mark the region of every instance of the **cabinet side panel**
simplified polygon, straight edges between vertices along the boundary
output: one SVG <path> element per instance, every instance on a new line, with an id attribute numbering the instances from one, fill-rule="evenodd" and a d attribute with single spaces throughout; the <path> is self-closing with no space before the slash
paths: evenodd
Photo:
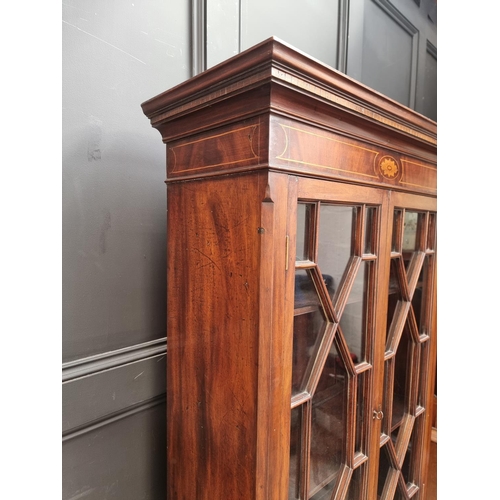
<path id="1" fill-rule="evenodd" d="M 170 499 L 230 499 L 254 498 L 255 492 L 258 343 L 258 300 L 260 240 L 259 228 L 262 191 L 259 187 L 259 174 L 171 184 L 168 188 L 168 229 L 167 336 L 168 340 L 167 391 L 168 490 Z"/>

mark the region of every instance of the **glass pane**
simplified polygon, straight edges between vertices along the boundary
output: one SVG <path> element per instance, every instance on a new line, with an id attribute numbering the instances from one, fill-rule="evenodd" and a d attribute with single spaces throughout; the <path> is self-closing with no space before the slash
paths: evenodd
<path id="1" fill-rule="evenodd" d="M 393 223 L 392 240 L 391 251 L 396 252 L 401 252 L 401 249 L 399 245 L 399 237 L 401 229 L 402 217 L 402 210 L 395 210 L 394 213 Z"/>
<path id="2" fill-rule="evenodd" d="M 436 214 L 434 213 L 430 213 L 429 216 L 429 224 L 428 233 L 427 248 L 433 250 L 435 249 L 436 237 Z"/>
<path id="3" fill-rule="evenodd" d="M 403 241 L 403 252 L 414 252 L 417 248 L 417 236 L 418 216 L 417 212 L 406 211 L 404 218 Z"/>
<path id="4" fill-rule="evenodd" d="M 356 412 L 356 425 L 355 448 L 355 452 L 365 452 L 366 448 L 364 429 L 365 406 L 366 400 L 365 381 L 367 375 L 367 371 L 357 375 L 357 389 Z"/>
<path id="5" fill-rule="evenodd" d="M 322 205 L 320 209 L 319 235 L 318 254 L 318 264 L 323 275 L 330 277 L 333 281 L 333 287 L 337 290 L 340 283 L 348 262 L 352 254 L 352 247 L 354 223 L 358 208 L 354 207 L 335 205 Z"/>
<path id="6" fill-rule="evenodd" d="M 289 495 L 289 500 L 295 500 L 300 498 L 300 468 L 301 444 L 302 414 L 302 407 L 300 406 L 291 410 L 291 420 L 290 443 Z"/>
<path id="7" fill-rule="evenodd" d="M 433 295 L 432 283 L 434 258 L 433 256 L 427 256 L 424 260 L 422 268 L 415 290 L 412 300 L 412 305 L 420 336 L 421 335 L 430 335 L 431 308 Z"/>
<path id="8" fill-rule="evenodd" d="M 409 334 L 408 327 L 405 325 L 397 350 L 395 358 L 394 383 L 393 390 L 393 408 L 392 429 L 393 429 L 402 422 L 401 421 L 404 411 L 404 407 L 407 385 L 407 372 L 409 369 L 408 358 Z"/>
<path id="9" fill-rule="evenodd" d="M 389 403 L 391 403 L 390 398 L 387 398 L 387 395 L 392 393 L 392 385 L 391 385 L 393 376 L 392 374 L 394 363 L 394 358 L 390 358 L 384 362 L 384 388 L 382 396 L 382 407 L 384 414 L 384 418 L 382 422 L 382 426 L 381 430 L 382 434 L 388 432 L 387 429 L 391 430 L 391 421 L 389 421 L 390 415 L 389 407 Z M 403 407 L 401 407 L 401 410 L 396 410 L 400 421 L 402 417 Z M 394 414 L 394 408 L 392 408 L 392 413 Z M 392 422 L 394 419 L 393 415 Z"/>
<path id="10" fill-rule="evenodd" d="M 378 497 L 382 496 L 383 489 L 388 475 L 391 469 L 389 455 L 387 451 L 387 445 L 384 445 L 380 451 L 379 465 L 378 476 Z"/>
<path id="11" fill-rule="evenodd" d="M 405 455 L 402 468 L 401 470 L 406 484 L 408 483 L 412 477 L 411 473 L 412 467 L 411 468 L 412 462 L 412 457 L 415 444 L 414 441 L 415 434 L 418 428 L 418 421 L 416 421 L 414 425 L 409 443 Z"/>
<path id="12" fill-rule="evenodd" d="M 334 486 L 334 482 L 332 481 L 326 485 L 322 488 L 309 499 L 311 500 L 330 500 Z"/>
<path id="13" fill-rule="evenodd" d="M 425 317 L 421 318 L 424 312 L 423 305 L 425 282 L 427 275 L 427 270 L 428 258 L 426 258 L 422 267 L 415 289 L 412 299 L 412 306 L 414 314 L 418 328 L 419 333 L 423 333 L 421 328 L 425 323 Z M 424 320 L 422 323 L 422 318 Z"/>
<path id="14" fill-rule="evenodd" d="M 376 209 L 375 207 L 367 207 L 365 215 L 365 230 L 363 252 L 367 254 L 375 254 L 374 243 L 374 228 Z"/>
<path id="15" fill-rule="evenodd" d="M 363 464 L 354 470 L 352 475 L 347 494 L 345 498 L 347 500 L 360 500 L 362 497 L 363 481 L 364 483 L 366 472 L 366 464 Z"/>
<path id="16" fill-rule="evenodd" d="M 394 499 L 395 500 L 407 500 L 408 496 L 406 493 L 406 495 L 401 492 L 401 486 L 399 482 L 398 481 L 397 490 L 395 494 Z"/>
<path id="17" fill-rule="evenodd" d="M 422 441 L 418 437 L 423 429 L 423 422 L 424 424 L 423 416 L 421 416 L 416 419 L 411 435 L 407 449 L 405 454 L 401 471 L 406 488 L 407 488 L 413 484 L 418 484 L 419 482 L 417 474 L 418 458 L 421 452 L 421 447 Z M 406 500 L 407 496 L 403 491 L 399 483 L 398 488 L 394 499 L 402 500 Z"/>
<path id="18" fill-rule="evenodd" d="M 367 308 L 369 285 L 369 279 L 372 262 L 364 260 L 361 264 L 352 287 L 346 306 L 340 320 L 341 329 L 347 344 L 350 350 L 352 358 L 355 364 L 366 360 L 365 353 L 365 341 L 367 333 Z"/>
<path id="19" fill-rule="evenodd" d="M 403 259 L 406 271 L 409 272 L 413 257 L 416 257 L 415 251 L 424 250 L 420 241 L 423 236 L 423 232 L 426 213 L 407 212 L 405 214 L 405 225 L 403 237 Z M 406 223 L 408 218 L 408 224 Z M 405 246 L 407 242 L 408 246 Z"/>
<path id="20" fill-rule="evenodd" d="M 396 446 L 397 439 L 399 432 L 400 428 L 399 427 L 395 429 L 391 432 L 391 439 L 394 446 Z"/>
<path id="21" fill-rule="evenodd" d="M 314 494 L 319 490 L 326 491 L 326 485 L 334 481 L 342 464 L 345 442 L 347 386 L 348 376 L 341 358 L 333 342 L 323 371 L 319 381 L 316 393 L 313 398 L 312 420 L 310 480 L 310 495 Z"/>
<path id="22" fill-rule="evenodd" d="M 401 298 L 400 288 L 398 276 L 397 271 L 397 259 L 392 259 L 391 262 L 390 272 L 389 291 L 388 303 L 387 320 L 387 333 L 389 332 L 391 324 L 393 320 L 398 302 Z M 390 341 L 387 334 L 387 341 Z"/>
<path id="23" fill-rule="evenodd" d="M 325 317 L 314 284 L 310 275 L 310 271 L 297 270 L 295 280 L 295 313 L 293 331 L 292 387 L 292 396 L 303 390 L 306 383 L 316 349 L 322 338 L 326 325 Z"/>
<path id="24" fill-rule="evenodd" d="M 310 206 L 305 204 L 299 203 L 297 207 L 297 221 L 296 244 L 296 260 L 299 261 L 308 259 L 308 250 L 307 246 L 308 236 L 308 228 L 309 226 L 308 221 L 310 210 Z"/>
<path id="25" fill-rule="evenodd" d="M 428 395 L 425 390 L 427 386 L 427 377 L 430 376 L 429 367 L 430 344 L 428 341 L 421 344 L 420 376 L 419 383 L 417 404 L 424 408 L 428 408 L 430 404 L 427 400 Z"/>

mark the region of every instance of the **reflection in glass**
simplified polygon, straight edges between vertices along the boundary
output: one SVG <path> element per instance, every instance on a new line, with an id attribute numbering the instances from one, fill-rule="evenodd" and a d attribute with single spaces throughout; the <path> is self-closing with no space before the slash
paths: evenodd
<path id="1" fill-rule="evenodd" d="M 374 243 L 374 233 L 375 211 L 375 207 L 367 207 L 365 215 L 365 236 L 363 250 L 364 254 L 375 254 Z"/>
<path id="2" fill-rule="evenodd" d="M 365 360 L 365 340 L 367 333 L 367 306 L 369 286 L 369 279 L 372 262 L 368 261 L 361 262 L 346 305 L 340 321 L 340 326 L 343 334 L 351 353 L 352 358 L 355 364 Z"/>
<path id="3" fill-rule="evenodd" d="M 315 353 L 323 335 L 326 325 L 325 316 L 313 282 L 309 271 L 297 270 L 295 280 L 295 302 L 294 306 L 295 312 L 293 330 L 292 386 L 292 396 L 300 392 L 304 389 Z"/>
<path id="4" fill-rule="evenodd" d="M 405 211 L 404 221 L 403 236 L 403 252 L 412 252 L 416 250 L 417 246 L 417 234 L 419 214 L 417 212 Z"/>
<path id="5" fill-rule="evenodd" d="M 321 205 L 320 210 L 318 254 L 318 264 L 323 274 L 332 277 L 337 289 L 340 284 L 350 258 L 353 252 L 353 229 L 355 226 L 354 222 L 358 212 L 358 207 L 345 206 L 339 205 Z"/>
<path id="6" fill-rule="evenodd" d="M 307 236 L 309 224 L 308 223 L 308 219 L 310 211 L 310 206 L 302 203 L 297 204 L 297 221 L 296 244 L 296 261 L 308 260 L 308 251 L 307 244 L 308 238 Z"/>
<path id="7" fill-rule="evenodd" d="M 313 398 L 312 419 L 310 483 L 310 494 L 325 490 L 326 485 L 330 483 L 336 478 L 343 460 L 343 451 L 345 447 L 345 425 L 348 375 L 343 361 L 333 343 L 318 384 L 317 390 Z"/>
<path id="8" fill-rule="evenodd" d="M 332 493 L 334 485 L 333 481 L 326 485 L 322 488 L 309 499 L 312 500 L 330 500 L 331 498 Z"/>

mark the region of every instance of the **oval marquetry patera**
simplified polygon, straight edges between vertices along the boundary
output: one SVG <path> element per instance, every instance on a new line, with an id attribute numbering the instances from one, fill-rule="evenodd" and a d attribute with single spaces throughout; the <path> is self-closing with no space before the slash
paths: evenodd
<path id="1" fill-rule="evenodd" d="M 399 168 L 397 160 L 391 156 L 383 156 L 378 163 L 378 168 L 380 173 L 383 177 L 387 179 L 394 180 L 399 176 L 400 172 L 400 168 Z"/>

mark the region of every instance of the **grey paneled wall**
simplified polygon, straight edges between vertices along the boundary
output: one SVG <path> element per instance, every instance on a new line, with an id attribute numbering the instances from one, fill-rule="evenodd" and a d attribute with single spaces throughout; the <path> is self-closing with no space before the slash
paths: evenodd
<path id="1" fill-rule="evenodd" d="M 425 65 L 424 66 L 425 70 L 423 88 L 427 90 L 422 93 L 421 99 L 418 104 L 418 110 L 423 114 L 434 120 L 437 120 L 437 97 L 436 92 L 429 91 L 432 89 L 436 89 L 437 85 L 437 49 L 430 41 L 426 40 Z"/>
<path id="2" fill-rule="evenodd" d="M 314 1 L 292 0 L 285 2 L 278 0 L 242 0 L 242 16 L 241 31 L 242 49 L 248 48 L 263 40 L 272 36 L 276 36 L 314 57 L 333 67 L 337 67 L 337 51 L 339 16 L 339 0 L 318 0 Z"/>
<path id="3" fill-rule="evenodd" d="M 63 440 L 63 500 L 115 498 L 121 500 L 165 498 L 165 365 L 166 361 L 165 260 L 166 245 L 165 150 L 157 131 L 151 128 L 140 107 L 141 102 L 272 35 L 435 119 L 437 59 L 435 0 L 249 0 L 210 0 L 107 2 L 92 0 L 65 0 L 62 11 L 63 83 L 62 218 L 63 228 L 62 268 L 63 312 L 62 428 Z"/>
<path id="4" fill-rule="evenodd" d="M 180 3 L 172 10 L 165 1 L 149 0 L 134 3 L 69 0 L 63 3 L 63 326 L 63 360 L 68 361 L 116 349 L 165 336 L 165 184 L 164 148 L 157 132 L 150 127 L 140 108 L 141 102 L 189 77 L 189 7 Z"/>
<path id="5" fill-rule="evenodd" d="M 361 82 L 410 107 L 414 108 L 415 102 L 415 89 L 417 62 L 418 36 L 418 30 L 388 2 L 382 0 L 366 1 L 365 16 L 369 22 L 365 22 L 363 28 L 362 59 Z"/>
<path id="6" fill-rule="evenodd" d="M 436 0 L 424 0 L 416 2 L 415 0 L 350 0 L 348 60 L 347 74 L 386 95 L 435 120 L 437 87 L 430 70 L 425 70 L 429 44 L 437 48 L 437 19 L 435 13 Z M 434 62 L 437 62 L 437 50 L 433 50 Z"/>
<path id="7" fill-rule="evenodd" d="M 72 500 L 126 500 L 157 500 L 166 498 L 165 464 L 165 404 L 152 405 L 117 420 L 110 420 L 107 425 L 89 429 L 88 432 L 77 435 L 63 443 L 63 452 L 62 483 L 63 499 Z"/>
<path id="8" fill-rule="evenodd" d="M 102 2 L 95 0 L 65 0 L 62 7 L 63 88 L 62 213 L 63 235 L 62 261 L 63 325 L 62 348 L 63 354 L 62 419 L 63 441 L 63 500 L 116 498 L 122 500 L 163 498 L 165 490 L 165 356 L 166 351 L 165 270 L 166 237 L 165 150 L 158 132 L 151 127 L 140 106 L 143 101 L 188 78 L 192 64 L 189 3 L 146 0 L 127 2 Z"/>
<path id="9" fill-rule="evenodd" d="M 215 0 L 207 2 L 206 47 L 206 67 L 210 67 L 227 58 L 271 36 L 276 36 L 312 56 L 431 118 L 436 119 L 436 87 L 437 35 L 436 0 L 306 0 L 233 0 Z"/>

